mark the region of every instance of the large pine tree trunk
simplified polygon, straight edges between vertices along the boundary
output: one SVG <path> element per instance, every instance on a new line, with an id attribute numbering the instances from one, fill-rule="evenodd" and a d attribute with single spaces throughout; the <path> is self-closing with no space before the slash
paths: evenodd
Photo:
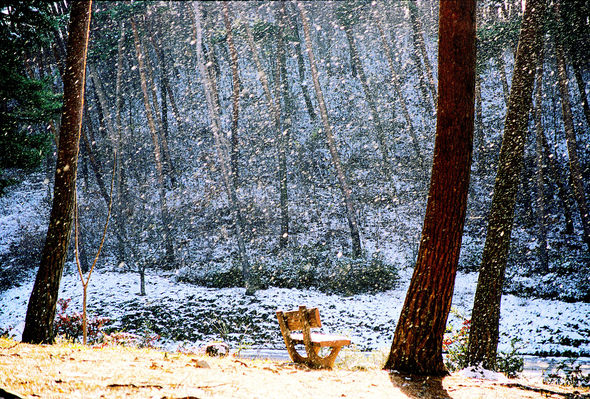
<path id="1" fill-rule="evenodd" d="M 499 324 L 502 289 L 509 249 L 513 222 L 513 217 L 523 160 L 528 120 L 532 102 L 532 91 L 534 86 L 535 68 L 530 68 L 538 61 L 541 25 L 545 11 L 545 0 L 528 0 L 521 30 L 515 64 L 511 90 L 505 122 L 505 130 L 499 158 L 499 167 L 496 178 L 481 266 L 474 302 L 468 348 L 468 361 L 471 366 L 483 363 L 484 368 L 495 369 L 496 357 L 499 334 Z"/>
<path id="2" fill-rule="evenodd" d="M 571 107 L 570 102 L 569 83 L 562 43 L 555 36 L 555 54 L 556 54 L 558 85 L 560 90 L 563 120 L 564 123 L 569 160 L 569 165 L 572 189 L 578 208 L 581 219 L 583 230 L 583 238 L 590 252 L 590 212 L 586 198 L 583 177 L 578 154 L 578 148 Z"/>
<path id="3" fill-rule="evenodd" d="M 79 142 L 83 111 L 86 59 L 91 13 L 92 1 L 79 1 L 72 4 L 68 34 L 66 65 L 63 77 L 64 87 L 64 104 L 61 122 L 60 137 L 57 159 L 53 202 L 47 236 L 42 252 L 40 265 L 28 306 L 22 338 L 23 343 L 51 343 L 53 339 L 53 325 L 60 282 L 69 244 L 72 225 Z"/>
<path id="4" fill-rule="evenodd" d="M 347 181 L 333 135 L 332 130 L 328 116 L 327 109 L 321 88 L 313 50 L 310 29 L 306 11 L 302 2 L 297 2 L 300 11 L 303 25 L 307 53 L 310 63 L 310 67 L 314 86 L 328 147 L 331 155 L 336 174 L 344 199 L 346 209 L 346 213 L 351 233 L 352 245 L 352 257 L 358 257 L 361 255 L 362 251 L 359 228 L 357 219 L 352 199 L 352 191 Z"/>
<path id="5" fill-rule="evenodd" d="M 459 257 L 465 217 L 470 174 L 474 121 L 475 61 L 475 0 L 449 0 L 441 2 L 439 22 L 439 80 L 437 122 L 432 174 L 428 201 L 417 262 L 396 329 L 391 349 L 385 368 L 414 374 L 431 375 L 442 375 L 446 373 L 442 356 L 442 343 L 453 292 L 457 265 Z"/>

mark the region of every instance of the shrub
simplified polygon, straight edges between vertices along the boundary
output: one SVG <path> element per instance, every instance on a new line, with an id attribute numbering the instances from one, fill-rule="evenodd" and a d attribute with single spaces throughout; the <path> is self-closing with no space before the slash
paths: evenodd
<path id="1" fill-rule="evenodd" d="M 318 288 L 323 291 L 347 295 L 353 295 L 361 293 L 373 293 L 388 290 L 394 288 L 397 283 L 398 277 L 397 271 L 395 267 L 385 262 L 381 256 L 374 255 L 370 257 L 365 256 L 358 258 L 341 257 L 329 258 L 328 259 L 323 269 L 323 274 L 318 282 Z"/>
<path id="2" fill-rule="evenodd" d="M 445 364 L 448 370 L 452 372 L 468 367 L 467 360 L 468 341 L 470 326 L 470 320 L 458 315 L 463 319 L 461 329 L 455 330 L 451 325 L 447 329 L 446 336 L 443 341 L 443 352 L 446 352 L 445 359 Z M 515 378 L 519 372 L 523 371 L 524 359 L 517 353 L 519 348 L 517 344 L 520 340 L 514 337 L 511 341 L 511 350 L 508 352 L 498 352 L 496 359 L 496 371 L 504 373 L 508 378 Z"/>
<path id="3" fill-rule="evenodd" d="M 553 384 L 566 385 L 574 387 L 590 387 L 590 375 L 585 375 L 581 368 L 581 365 L 576 363 L 576 358 L 570 358 L 559 363 L 554 372 L 549 373 L 543 377 L 543 382 L 549 384 Z"/>
<path id="4" fill-rule="evenodd" d="M 82 313 L 68 313 L 68 309 L 71 299 L 58 299 L 58 311 L 54 323 L 54 336 L 63 336 L 66 340 L 75 342 L 80 340 L 83 334 L 82 323 Z M 91 317 L 87 319 L 87 336 L 88 342 L 93 343 L 101 341 L 104 335 L 103 330 L 103 326 L 110 320 L 107 318 L 103 318 Z"/>
<path id="5" fill-rule="evenodd" d="M 396 266 L 386 263 L 380 255 L 365 256 L 354 258 L 335 254 L 327 249 L 326 244 L 318 244 L 310 246 L 304 246 L 279 255 L 271 262 L 252 262 L 250 272 L 253 283 L 260 289 L 265 289 L 271 286 L 283 288 L 316 288 L 323 292 L 347 295 L 379 292 L 394 288 L 398 280 L 398 275 Z M 230 264 L 215 266 L 198 265 L 192 268 L 182 268 L 177 275 L 178 280 L 215 288 L 236 287 L 244 285 L 239 261 L 235 260 Z"/>

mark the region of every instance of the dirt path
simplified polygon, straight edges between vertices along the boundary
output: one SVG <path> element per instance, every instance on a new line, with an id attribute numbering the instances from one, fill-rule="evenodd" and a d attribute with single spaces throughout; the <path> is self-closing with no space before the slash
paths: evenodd
<path id="1" fill-rule="evenodd" d="M 262 360 L 247 360 L 230 357 L 221 359 L 195 355 L 162 352 L 153 350 L 118 347 L 93 348 L 69 344 L 46 346 L 28 345 L 0 338 L 0 387 L 21 397 L 50 398 L 127 398 L 131 397 L 150 398 L 307 398 L 451 398 L 455 399 L 500 398 L 556 398 L 573 397 L 573 390 L 554 386 L 537 386 L 543 389 L 563 393 L 563 395 L 545 394 L 497 383 L 454 375 L 441 379 L 408 378 L 379 370 L 357 371 L 342 369 L 330 371 L 314 371 L 285 362 Z"/>

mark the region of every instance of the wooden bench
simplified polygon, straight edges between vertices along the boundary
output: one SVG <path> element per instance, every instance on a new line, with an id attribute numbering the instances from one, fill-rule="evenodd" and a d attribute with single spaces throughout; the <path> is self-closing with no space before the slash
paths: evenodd
<path id="1" fill-rule="evenodd" d="M 289 354 L 293 362 L 305 364 L 311 368 L 332 368 L 338 354 L 343 346 L 350 345 L 351 340 L 344 336 L 315 333 L 311 332 L 311 328 L 317 328 L 321 327 L 320 317 L 318 308 L 312 308 L 308 309 L 304 306 L 299 306 L 298 310 L 289 311 L 285 312 L 281 311 L 276 311 L 278 321 L 285 344 Z M 300 356 L 295 347 L 298 344 L 303 344 L 307 353 L 307 357 Z M 323 347 L 331 347 L 330 353 L 324 357 L 320 356 L 320 349 Z M 301 333 L 295 333 L 291 331 L 301 331 Z"/>

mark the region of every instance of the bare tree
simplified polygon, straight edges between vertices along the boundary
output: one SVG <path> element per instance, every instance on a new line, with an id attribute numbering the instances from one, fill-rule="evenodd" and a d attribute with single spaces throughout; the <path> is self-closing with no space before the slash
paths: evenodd
<path id="1" fill-rule="evenodd" d="M 222 175 L 223 183 L 227 193 L 236 228 L 236 235 L 238 243 L 238 248 L 242 269 L 242 273 L 247 295 L 252 295 L 256 290 L 251 274 L 250 267 L 245 245 L 243 221 L 236 191 L 236 189 L 232 183 L 230 175 L 229 159 L 230 147 L 227 142 L 226 137 L 221 131 L 221 126 L 219 105 L 216 99 L 213 79 L 207 69 L 207 64 L 202 46 L 203 37 L 200 4 L 197 2 L 193 3 L 194 13 L 196 44 L 195 44 L 198 61 L 198 66 L 201 77 L 207 103 L 210 120 L 210 124 L 214 137 L 219 164 Z"/>
<path id="2" fill-rule="evenodd" d="M 565 130 L 567 147 L 569 159 L 569 166 L 572 190 L 577 204 L 582 224 L 583 232 L 583 239 L 587 246 L 588 251 L 590 251 L 590 210 L 586 198 L 583 176 L 578 154 L 578 147 L 570 101 L 569 87 L 569 83 L 563 46 L 557 35 L 554 35 L 555 52 L 557 65 L 557 72 L 558 84 L 561 97 L 562 113 Z M 558 19 L 560 14 L 556 9 L 555 14 Z"/>
<path id="3" fill-rule="evenodd" d="M 150 105 L 148 93 L 146 73 L 145 69 L 143 52 L 134 18 L 131 18 L 131 24 L 133 32 L 136 53 L 138 62 L 145 112 L 148 121 L 148 125 L 151 135 L 154 148 L 154 158 L 156 166 L 160 208 L 166 255 L 166 263 L 169 267 L 174 261 L 174 251 L 173 238 L 170 229 L 170 219 L 168 207 L 166 199 L 165 182 L 159 138 Z"/>
<path id="4" fill-rule="evenodd" d="M 306 50 L 309 60 L 312 77 L 324 130 L 326 137 L 327 143 L 332 159 L 336 174 L 344 199 L 346 209 L 346 213 L 351 233 L 352 245 L 352 253 L 353 257 L 359 257 L 362 252 L 359 227 L 352 199 L 352 191 L 347 181 L 334 138 L 325 102 L 319 80 L 319 76 L 314 55 L 309 23 L 306 11 L 303 3 L 298 1 L 297 4 L 300 10 L 303 26 L 306 45 Z"/>
<path id="5" fill-rule="evenodd" d="M 540 271 L 548 271 L 548 265 L 547 237 L 545 211 L 544 169 L 543 154 L 543 142 L 544 132 L 542 120 L 542 93 L 543 71 L 543 57 L 540 55 L 536 73 L 537 76 L 536 81 L 535 100 L 534 115 L 536 134 L 535 147 L 535 156 L 537 173 L 536 174 L 536 204 L 538 253 L 539 267 Z"/>
<path id="6" fill-rule="evenodd" d="M 229 50 L 231 59 L 232 79 L 232 85 L 233 89 L 232 94 L 232 113 L 231 136 L 231 173 L 234 186 L 237 190 L 239 179 L 238 156 L 239 152 L 239 111 L 240 89 L 241 82 L 240 81 L 238 65 L 238 54 L 233 39 L 232 27 L 230 19 L 229 10 L 226 2 L 223 6 L 224 16 L 224 22 L 226 30 L 227 39 L 227 43 Z"/>

